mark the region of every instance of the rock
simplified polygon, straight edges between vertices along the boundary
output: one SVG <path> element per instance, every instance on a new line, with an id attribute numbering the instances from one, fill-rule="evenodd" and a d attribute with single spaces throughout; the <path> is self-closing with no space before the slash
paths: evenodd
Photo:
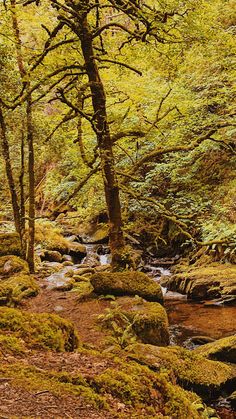
<path id="1" fill-rule="evenodd" d="M 72 262 L 72 257 L 69 255 L 66 254 L 62 256 L 62 260 L 63 262 L 66 261 Z"/>
<path id="2" fill-rule="evenodd" d="M 173 375 L 179 384 L 184 388 L 195 392 L 205 400 L 214 397 L 218 397 L 222 391 L 223 391 L 236 383 L 236 372 L 234 367 L 218 361 L 209 360 L 189 350 L 179 347 L 169 347 L 167 348 L 141 344 L 136 344 L 126 348 L 132 358 L 154 370 L 159 371 L 165 368 L 173 379 Z"/>
<path id="3" fill-rule="evenodd" d="M 20 238 L 18 234 L 19 233 L 12 232 L 14 233 L 0 233 L 0 256 L 9 255 L 14 255 L 21 256 L 21 245 Z"/>
<path id="4" fill-rule="evenodd" d="M 70 266 L 74 266 L 74 263 L 71 261 L 64 261 L 62 265 L 65 267 Z"/>
<path id="5" fill-rule="evenodd" d="M 62 261 L 62 256 L 60 252 L 56 251 L 44 250 L 44 254 L 42 260 L 45 260 L 50 262 L 54 262 L 61 263 Z"/>
<path id="6" fill-rule="evenodd" d="M 231 336 L 220 339 L 213 342 L 208 343 L 199 347 L 194 350 L 194 352 L 210 359 L 213 359 L 221 361 L 226 362 L 236 363 L 236 335 L 232 336 Z"/>
<path id="7" fill-rule="evenodd" d="M 184 265 L 182 272 L 180 267 L 180 272 L 165 279 L 168 289 L 179 292 L 183 294 L 187 294 L 188 298 L 196 300 L 209 300 L 217 298 L 221 298 L 220 303 L 227 303 L 228 300 L 231 305 L 236 299 L 236 265 L 228 264 L 213 263 L 206 267 L 207 266 Z"/>
<path id="8" fill-rule="evenodd" d="M 1 307 L 0 310 L 0 330 L 8 332 L 17 332 L 17 336 L 22 338 L 26 342 L 27 346 L 38 348 L 38 347 L 51 349 L 57 351 L 72 351 L 78 347 L 78 338 L 73 325 L 68 321 L 54 314 L 38 314 L 34 313 L 32 314 L 16 309 Z"/>
<path id="9" fill-rule="evenodd" d="M 132 329 L 140 341 L 144 343 L 161 346 L 165 346 L 169 344 L 169 340 L 168 319 L 166 311 L 163 306 L 156 302 L 148 302 L 140 298 L 123 297 L 118 299 L 117 302 L 120 307 L 123 314 L 128 318 L 132 325 Z"/>
<path id="10" fill-rule="evenodd" d="M 231 406 L 234 407 L 232 408 L 236 410 L 236 391 L 234 391 L 228 398 L 229 402 L 230 400 Z"/>
<path id="11" fill-rule="evenodd" d="M 135 271 L 129 271 L 125 272 L 121 272 L 107 273 L 106 272 L 94 274 L 91 278 L 91 283 L 93 286 L 96 293 L 102 295 L 110 294 L 119 296 L 123 296 L 128 295 L 133 296 L 138 295 L 143 298 L 149 301 L 163 302 L 163 296 L 162 291 L 160 285 L 156 283 L 146 275 L 143 273 Z"/>
<path id="12" fill-rule="evenodd" d="M 74 271 L 74 274 L 77 275 L 82 275 L 89 274 L 91 275 L 95 273 L 95 269 L 89 267 L 87 268 L 79 268 Z"/>
<path id="13" fill-rule="evenodd" d="M 214 342 L 216 340 L 207 336 L 194 336 L 190 338 L 189 339 L 188 341 L 194 345 L 202 345 L 206 344 L 210 342 Z"/>
<path id="14" fill-rule="evenodd" d="M 82 244 L 73 242 L 69 244 L 69 254 L 70 254 L 72 258 L 81 259 L 85 257 L 87 253 L 86 248 L 87 247 Z"/>
<path id="15" fill-rule="evenodd" d="M 89 236 L 83 237 L 83 242 L 87 244 L 103 244 L 108 243 L 109 237 L 109 230 L 108 226 L 104 224 L 105 225 L 100 226 L 91 234 Z"/>
<path id="16" fill-rule="evenodd" d="M 30 273 L 29 272 L 29 268 L 27 262 L 16 256 L 10 255 L 8 256 L 4 256 L 0 257 L 0 279 L 8 277 L 20 272 Z"/>

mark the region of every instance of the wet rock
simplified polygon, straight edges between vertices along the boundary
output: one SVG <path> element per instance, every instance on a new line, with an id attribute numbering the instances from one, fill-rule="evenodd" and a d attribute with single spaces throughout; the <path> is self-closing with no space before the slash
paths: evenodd
<path id="1" fill-rule="evenodd" d="M 74 266 L 74 263 L 71 261 L 64 261 L 62 265 L 65 267 L 70 266 Z"/>
<path id="2" fill-rule="evenodd" d="M 229 401 L 232 407 L 236 410 L 236 391 L 234 391 L 228 398 Z"/>
<path id="3" fill-rule="evenodd" d="M 160 285 L 156 283 L 146 275 L 143 273 L 135 271 L 126 271 L 128 272 L 100 273 L 94 274 L 91 278 L 91 282 L 93 286 L 96 293 L 102 295 L 110 294 L 119 296 L 123 296 L 128 295 L 133 296 L 138 295 L 143 298 L 149 301 L 163 302 L 163 296 L 162 291 Z"/>
<path id="4" fill-rule="evenodd" d="M 14 232 L 12 233 L 0 233 L 0 256 L 9 255 L 14 255 L 21 256 L 21 247 L 20 238 L 18 234 Z"/>
<path id="5" fill-rule="evenodd" d="M 62 256 L 62 261 L 65 262 L 67 261 L 72 262 L 72 257 L 69 255 L 66 254 Z"/>
<path id="6" fill-rule="evenodd" d="M 195 392 L 205 400 L 219 396 L 221 392 L 235 384 L 236 380 L 236 372 L 234 367 L 218 361 L 209 360 L 189 350 L 179 347 L 170 347 L 166 348 L 149 345 L 135 344 L 126 349 L 131 355 L 132 359 L 136 360 L 154 370 L 159 371 L 164 368 L 169 372 L 170 376 L 174 376 L 178 384 L 184 388 Z"/>
<path id="7" fill-rule="evenodd" d="M 194 345 L 203 345 L 208 343 L 213 342 L 216 340 L 212 338 L 211 338 L 208 336 L 194 336 L 190 338 L 189 341 L 191 343 Z"/>
<path id="8" fill-rule="evenodd" d="M 87 267 L 83 268 L 79 268 L 74 271 L 74 274 L 77 275 L 82 275 L 89 274 L 91 275 L 95 273 L 95 269 L 94 269 L 90 267 L 85 268 Z"/>
<path id="9" fill-rule="evenodd" d="M 42 260 L 43 260 L 51 262 L 55 262 L 60 263 L 62 262 L 62 254 L 61 256 L 60 252 L 56 251 L 44 250 L 43 255 L 44 253 Z"/>
<path id="10" fill-rule="evenodd" d="M 72 242 L 69 246 L 69 254 L 72 258 L 73 261 L 73 259 L 77 260 L 80 260 L 85 257 L 87 253 L 86 246 L 83 245 L 83 244 Z"/>
<path id="11" fill-rule="evenodd" d="M 208 343 L 202 346 L 195 349 L 194 352 L 210 359 L 213 359 L 221 361 L 226 362 L 236 363 L 236 335 L 232 336 L 231 336 L 220 339 L 213 342 Z"/>

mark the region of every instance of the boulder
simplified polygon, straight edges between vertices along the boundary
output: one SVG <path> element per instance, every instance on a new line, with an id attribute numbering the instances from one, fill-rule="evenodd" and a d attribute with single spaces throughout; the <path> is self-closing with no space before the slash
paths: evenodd
<path id="1" fill-rule="evenodd" d="M 0 305 L 7 305 L 11 306 L 17 304 L 24 298 L 37 295 L 39 288 L 36 282 L 29 274 L 28 263 L 16 256 L 11 255 L 0 257 Z"/>
<path id="2" fill-rule="evenodd" d="M 44 253 L 42 260 L 48 261 L 50 262 L 54 262 L 61 263 L 62 261 L 62 256 L 60 252 L 56 251 L 45 250 Z"/>
<path id="3" fill-rule="evenodd" d="M 11 255 L 7 256 L 4 256 L 0 257 L 0 281 L 2 278 L 6 278 L 20 272 L 29 273 L 29 268 L 27 262 L 23 260 L 19 257 Z"/>
<path id="4" fill-rule="evenodd" d="M 163 302 L 163 296 L 162 291 L 160 285 L 155 282 L 143 273 L 135 271 L 128 271 L 126 272 L 117 272 L 111 273 L 103 272 L 92 275 L 91 279 L 91 283 L 93 286 L 96 293 L 102 295 L 110 294 L 120 296 L 124 296 L 126 295 L 133 296 L 137 295 L 149 301 L 158 302 Z"/>
<path id="5" fill-rule="evenodd" d="M 201 266 L 194 266 L 196 265 L 185 266 L 183 271 L 181 271 L 163 280 L 167 286 L 169 290 L 176 291 L 187 295 L 188 298 L 196 300 L 209 300 L 223 297 L 222 302 L 230 301 L 231 305 L 236 299 L 236 265 L 228 264 L 212 263 L 209 267 Z"/>
<path id="6" fill-rule="evenodd" d="M 14 233 L 0 233 L 0 256 L 9 255 L 16 255 L 20 256 L 21 254 L 21 245 L 20 238 L 18 234 L 19 233 L 12 232 Z"/>
<path id="7" fill-rule="evenodd" d="M 82 244 L 74 242 L 71 242 L 69 245 L 69 255 L 73 258 L 71 259 L 76 258 L 81 259 L 85 257 L 87 253 L 86 246 Z"/>
<path id="8" fill-rule="evenodd" d="M 17 309 L 2 307 L 0 307 L 0 329 L 1 331 L 14 333 L 16 337 L 18 337 L 24 340 L 27 346 L 38 348 L 48 348 L 57 351 L 72 351 L 78 347 L 78 338 L 73 325 L 68 321 L 56 315 L 46 313 L 40 314 L 33 313 L 33 314 L 21 311 Z"/>
<path id="9" fill-rule="evenodd" d="M 117 299 L 115 304 L 119 307 L 115 309 L 120 318 L 117 319 L 118 323 L 122 323 L 122 318 L 128 319 L 134 333 L 138 340 L 144 343 L 161 346 L 165 346 L 169 344 L 169 338 L 168 319 L 166 311 L 162 305 L 156 302 L 148 302 L 139 297 L 122 297 Z M 126 328 L 128 324 L 124 324 L 124 328 Z"/>
<path id="10" fill-rule="evenodd" d="M 199 395 L 205 400 L 219 396 L 221 392 L 235 385 L 236 379 L 236 371 L 234 367 L 218 361 L 209 360 L 189 350 L 179 347 L 169 347 L 167 348 L 141 344 L 135 344 L 127 348 L 132 358 L 156 371 L 166 370 L 170 376 L 174 376 L 178 384 L 184 388 L 193 391 Z"/>
<path id="11" fill-rule="evenodd" d="M 213 359 L 221 361 L 226 362 L 236 363 L 236 335 L 232 336 L 231 336 L 220 339 L 213 342 L 208 343 L 199 347 L 194 350 L 195 353 L 201 355 L 210 359 Z"/>

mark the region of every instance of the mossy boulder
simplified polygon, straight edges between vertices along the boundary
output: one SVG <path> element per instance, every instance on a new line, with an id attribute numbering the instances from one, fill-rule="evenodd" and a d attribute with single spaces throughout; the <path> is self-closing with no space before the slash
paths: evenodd
<path id="1" fill-rule="evenodd" d="M 137 344 L 127 349 L 132 353 L 132 358 L 133 358 L 155 370 L 158 371 L 165 369 L 170 375 L 175 376 L 177 383 L 186 389 L 193 391 L 200 395 L 202 398 L 207 399 L 220 395 L 221 391 L 230 387 L 236 383 L 236 372 L 235 368 L 222 362 L 209 360 L 191 351 L 178 347 L 172 347 L 166 348 L 149 345 Z"/>
<path id="2" fill-rule="evenodd" d="M 160 285 L 155 282 L 143 273 L 135 271 L 129 271 L 125 272 L 117 272 L 111 273 L 103 272 L 95 274 L 91 277 L 91 284 L 93 285 L 94 289 L 97 294 L 102 295 L 110 294 L 120 296 L 124 296 L 126 295 L 133 296 L 137 295 L 149 301 L 158 302 L 163 302 L 163 296 L 162 291 Z"/>
<path id="3" fill-rule="evenodd" d="M 144 343 L 161 346 L 165 346 L 169 344 L 169 340 L 168 319 L 166 311 L 162 305 L 156 302 L 148 302 L 140 298 L 133 298 L 126 297 L 122 298 L 119 298 L 117 302 L 123 315 L 127 317 L 132 325 L 132 329 L 139 340 Z"/>
<path id="4" fill-rule="evenodd" d="M 12 255 L 7 255 L 9 256 L 4 256 L 0 257 L 0 279 L 8 277 L 20 272 L 29 273 L 29 270 L 27 262 L 16 256 Z"/>
<path id="5" fill-rule="evenodd" d="M 232 336 L 231 336 L 220 339 L 213 342 L 208 343 L 204 345 L 200 346 L 194 350 L 195 353 L 211 359 L 215 359 L 220 361 L 227 362 L 236 363 L 236 335 Z"/>
<path id="6" fill-rule="evenodd" d="M 13 333 L 15 337 L 23 339 L 28 347 L 49 348 L 56 351 L 73 351 L 78 345 L 78 338 L 73 325 L 68 321 L 56 315 L 50 314 L 33 314 L 21 311 L 17 309 L 2 307 L 0 307 L 0 330 Z"/>
<path id="7" fill-rule="evenodd" d="M 9 255 L 16 255 L 20 256 L 21 254 L 21 245 L 20 238 L 18 234 L 19 233 L 12 232 L 14 233 L 0 233 L 0 256 Z"/>
<path id="8" fill-rule="evenodd" d="M 3 355 L 8 354 L 13 355 L 17 355 L 25 353 L 26 349 L 23 340 L 12 335 L 0 333 L 0 357 L 1 359 L 1 354 Z"/>
<path id="9" fill-rule="evenodd" d="M 164 373 L 157 374 L 145 366 L 133 363 L 120 363 L 119 368 L 108 368 L 103 372 L 95 376 L 91 379 L 90 383 L 101 395 L 110 395 L 114 398 L 118 398 L 126 406 L 130 406 L 135 408 L 134 416 L 128 414 L 120 417 L 155 418 L 159 419 L 163 418 L 184 419 L 188 418 L 195 419 L 205 418 L 205 412 L 198 412 L 198 405 L 202 402 L 196 394 L 183 390 L 182 388 L 168 380 Z"/>
<path id="10" fill-rule="evenodd" d="M 208 300 L 223 297 L 223 299 L 229 299 L 232 304 L 232 300 L 236 300 L 236 265 L 228 264 L 213 263 L 209 266 L 194 266 L 196 265 L 185 266 L 183 270 L 169 277 L 164 279 L 165 283 L 170 290 L 179 292 L 185 294 L 187 294 L 188 298 L 196 300 Z"/>
<path id="11" fill-rule="evenodd" d="M 12 306 L 16 305 L 21 302 L 22 299 L 32 297 L 37 295 L 39 291 L 39 288 L 36 282 L 30 275 L 24 273 L 20 273 L 12 276 L 12 277 L 4 279 L 0 282 L 0 305 L 7 305 Z"/>

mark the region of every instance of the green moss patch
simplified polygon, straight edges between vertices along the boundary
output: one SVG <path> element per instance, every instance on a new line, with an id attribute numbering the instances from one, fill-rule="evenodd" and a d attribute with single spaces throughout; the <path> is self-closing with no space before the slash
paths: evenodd
<path id="1" fill-rule="evenodd" d="M 102 295 L 110 294 L 119 296 L 123 296 L 128 295 L 133 296 L 137 295 L 149 301 L 163 302 L 163 296 L 162 291 L 160 285 L 156 283 L 146 275 L 144 273 L 133 271 L 126 271 L 128 272 L 100 273 L 94 274 L 91 278 L 91 283 L 93 286 L 96 293 Z"/>
<path id="2" fill-rule="evenodd" d="M 4 331 L 13 332 L 14 336 L 22 338 L 26 343 L 30 347 L 49 348 L 56 351 L 73 351 L 78 345 L 78 338 L 73 326 L 70 322 L 56 315 L 48 314 L 32 314 L 15 309 L 3 307 L 0 310 L 0 329 Z"/>
<path id="3" fill-rule="evenodd" d="M 0 233 L 0 256 L 9 255 L 16 255 L 20 256 L 21 254 L 21 244 L 19 235 L 16 233 Z"/>
<path id="4" fill-rule="evenodd" d="M 220 391 L 236 378 L 235 371 L 232 367 L 221 362 L 206 359 L 201 356 L 180 347 L 164 348 L 147 345 L 136 344 L 131 349 L 134 354 L 135 359 L 143 362 L 150 367 L 160 371 L 164 368 L 168 372 L 176 377 L 178 383 L 185 388 L 195 392 L 205 398 L 208 398 L 214 395 L 218 395 Z"/>
<path id="5" fill-rule="evenodd" d="M 2 355 L 8 354 L 17 355 L 23 354 L 25 351 L 25 347 L 24 343 L 21 339 L 14 336 L 13 335 L 5 334 L 0 333 L 0 358 L 2 353 Z"/>
<path id="6" fill-rule="evenodd" d="M 5 278 L 13 275 L 17 273 L 29 273 L 29 270 L 27 262 L 20 258 L 16 256 L 12 255 L 7 255 L 9 256 L 4 256 L 0 257 L 0 277 Z"/>
<path id="7" fill-rule="evenodd" d="M 167 282 L 169 289 L 186 294 L 190 298 L 197 300 L 217 298 L 223 296 L 231 296 L 236 298 L 236 265 L 213 263 L 209 267 L 201 266 L 185 266 L 182 272 L 176 274 L 168 278 Z"/>
<path id="8" fill-rule="evenodd" d="M 200 346 L 194 350 L 195 353 L 206 357 L 212 359 L 220 360 L 220 361 L 236 363 L 236 336 L 234 335 L 235 336 L 231 336 L 224 338 L 220 339 L 214 342 L 211 342 L 207 344 Z"/>

